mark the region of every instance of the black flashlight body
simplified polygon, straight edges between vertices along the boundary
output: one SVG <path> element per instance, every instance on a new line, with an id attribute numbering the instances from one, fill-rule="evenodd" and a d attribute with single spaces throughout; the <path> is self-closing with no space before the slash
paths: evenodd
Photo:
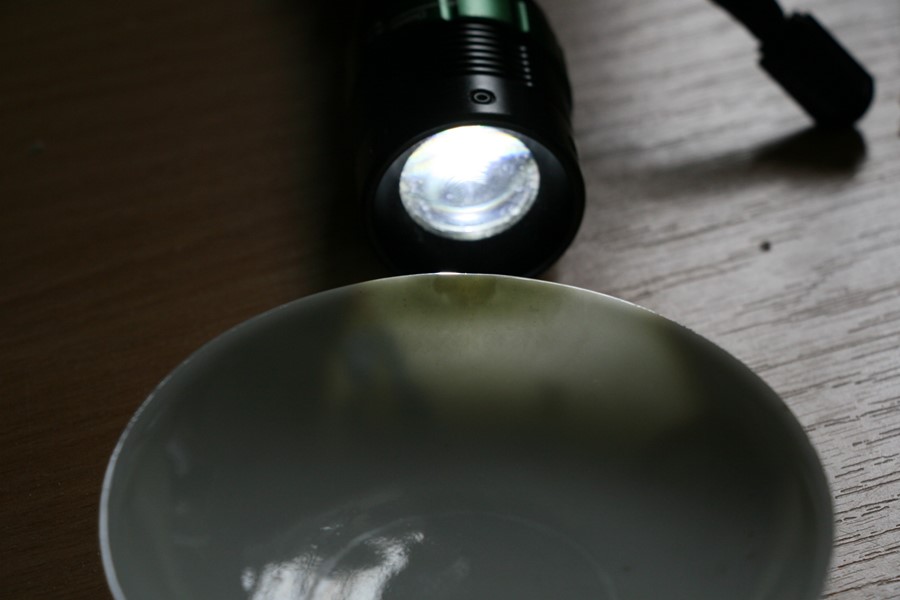
<path id="1" fill-rule="evenodd" d="M 541 10 L 530 0 L 384 0 L 364 3 L 355 95 L 358 116 L 359 170 L 366 221 L 374 245 L 387 264 L 399 272 L 457 271 L 533 275 L 549 267 L 566 249 L 577 232 L 584 209 L 584 186 L 572 137 L 571 115 L 572 98 L 562 52 Z M 485 239 L 461 240 L 440 235 L 418 225 L 404 209 L 399 192 L 400 171 L 418 143 L 443 130 L 467 125 L 485 125 L 512 133 L 526 145 L 540 170 L 540 184 L 534 204 L 522 218 L 509 228 Z"/>

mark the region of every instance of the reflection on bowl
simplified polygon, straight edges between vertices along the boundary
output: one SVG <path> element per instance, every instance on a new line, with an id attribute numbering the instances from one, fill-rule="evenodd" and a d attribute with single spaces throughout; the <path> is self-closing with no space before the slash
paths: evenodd
<path id="1" fill-rule="evenodd" d="M 734 358 L 682 327 L 624 301 L 556 284 L 498 276 L 420 275 L 364 283 L 299 300 L 244 323 L 200 349 L 166 379 L 137 412 L 112 456 L 104 485 L 99 525 L 104 564 L 113 595 L 119 600 L 181 598 L 274 600 L 577 599 L 813 600 L 822 590 L 832 539 L 830 496 L 822 469 L 800 426 L 775 394 Z"/>

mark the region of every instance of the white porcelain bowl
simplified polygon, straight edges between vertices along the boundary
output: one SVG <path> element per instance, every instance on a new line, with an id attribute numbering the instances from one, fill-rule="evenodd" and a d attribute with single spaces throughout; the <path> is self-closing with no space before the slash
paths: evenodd
<path id="1" fill-rule="evenodd" d="M 166 378 L 135 415 L 111 457 L 103 490 L 99 532 L 109 585 L 116 599 L 497 600 L 814 600 L 821 592 L 832 544 L 832 507 L 824 473 L 803 431 L 781 400 L 742 364 L 699 336 L 646 310 L 603 295 L 550 283 L 496 276 L 420 275 L 370 282 L 302 299 L 248 321 L 204 346 Z"/>

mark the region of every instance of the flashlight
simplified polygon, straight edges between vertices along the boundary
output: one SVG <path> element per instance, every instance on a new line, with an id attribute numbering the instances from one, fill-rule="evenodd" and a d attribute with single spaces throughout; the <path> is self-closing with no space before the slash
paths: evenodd
<path id="1" fill-rule="evenodd" d="M 364 3 L 356 95 L 358 110 L 359 167 L 365 216 L 370 236 L 381 257 L 398 272 L 455 271 L 531 275 L 542 272 L 564 252 L 577 232 L 584 208 L 584 188 L 572 135 L 571 118 L 572 98 L 562 52 L 543 13 L 532 0 L 379 0 Z"/>

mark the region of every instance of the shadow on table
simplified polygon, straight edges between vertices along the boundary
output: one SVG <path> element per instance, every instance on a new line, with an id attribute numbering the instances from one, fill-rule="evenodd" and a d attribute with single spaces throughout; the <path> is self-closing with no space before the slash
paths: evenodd
<path id="1" fill-rule="evenodd" d="M 852 179 L 864 164 L 866 155 L 866 144 L 862 135 L 855 129 L 835 130 L 808 128 L 753 148 L 742 148 L 716 156 L 690 157 L 660 165 L 640 165 L 633 168 L 604 168 L 600 159 L 595 163 L 601 167 L 587 173 L 589 198 L 592 191 L 605 189 L 608 193 L 649 200 L 677 201 L 686 198 L 716 194 L 726 195 L 777 180 L 811 188 L 830 187 Z"/>
<path id="2" fill-rule="evenodd" d="M 778 170 L 799 176 L 812 178 L 849 176 L 856 172 L 864 161 L 866 154 L 866 144 L 864 138 L 855 128 L 839 129 L 810 128 L 790 134 L 781 139 L 763 146 L 754 152 L 751 165 Z"/>

